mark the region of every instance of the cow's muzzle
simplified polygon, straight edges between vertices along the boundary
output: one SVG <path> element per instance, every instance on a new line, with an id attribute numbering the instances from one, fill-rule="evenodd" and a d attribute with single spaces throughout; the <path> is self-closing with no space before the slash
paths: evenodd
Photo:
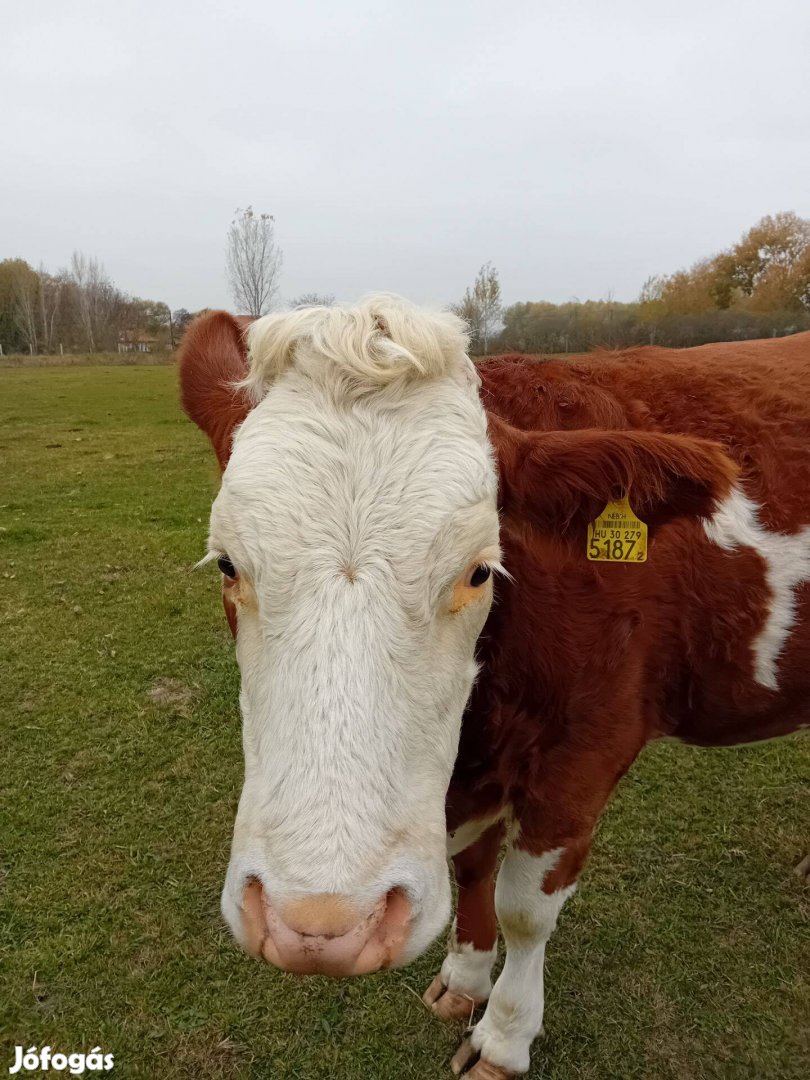
<path id="1" fill-rule="evenodd" d="M 252 878 L 246 885 L 241 910 L 246 950 L 289 972 L 343 976 L 364 974 L 394 965 L 402 953 L 408 940 L 411 916 L 411 903 L 401 889 L 392 889 L 380 898 L 371 910 L 363 911 L 348 897 L 337 894 L 312 894 L 277 907 L 266 894 L 260 882 Z"/>

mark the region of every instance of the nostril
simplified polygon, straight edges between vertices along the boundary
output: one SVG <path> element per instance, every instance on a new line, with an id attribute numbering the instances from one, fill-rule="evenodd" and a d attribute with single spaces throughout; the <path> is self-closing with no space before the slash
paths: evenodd
<path id="1" fill-rule="evenodd" d="M 401 939 L 405 932 L 413 914 L 410 901 L 406 893 L 400 887 L 389 890 L 384 899 L 384 909 L 378 928 L 379 940 L 391 942 Z"/>
<path id="2" fill-rule="evenodd" d="M 242 900 L 242 924 L 244 932 L 244 939 L 242 943 L 249 954 L 261 957 L 263 944 L 268 932 L 264 907 L 264 897 L 262 885 L 256 878 L 249 878 L 246 884 Z"/>
<path id="3" fill-rule="evenodd" d="M 398 922 L 401 919 L 409 919 L 412 914 L 412 910 L 411 903 L 405 891 L 399 887 L 389 890 L 385 897 L 386 907 L 386 919 L 391 918 Z"/>

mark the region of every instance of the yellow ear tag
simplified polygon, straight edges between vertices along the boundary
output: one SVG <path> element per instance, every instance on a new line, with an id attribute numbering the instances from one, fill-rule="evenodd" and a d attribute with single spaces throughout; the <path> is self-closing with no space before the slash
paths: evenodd
<path id="1" fill-rule="evenodd" d="M 592 561 L 641 563 L 647 560 L 647 525 L 636 516 L 626 495 L 619 499 L 608 503 L 602 512 L 588 527 L 588 539 L 587 558 Z"/>

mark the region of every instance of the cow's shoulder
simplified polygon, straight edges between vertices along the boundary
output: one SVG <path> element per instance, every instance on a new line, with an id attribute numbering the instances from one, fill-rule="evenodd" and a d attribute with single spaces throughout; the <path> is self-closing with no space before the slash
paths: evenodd
<path id="1" fill-rule="evenodd" d="M 629 426 L 627 407 L 614 387 L 601 378 L 594 359 L 586 357 L 569 360 L 552 359 L 544 360 L 515 354 L 489 359 L 479 364 L 478 369 L 482 382 L 482 401 L 488 410 L 522 430 L 568 430 L 587 427 L 622 428 Z"/>

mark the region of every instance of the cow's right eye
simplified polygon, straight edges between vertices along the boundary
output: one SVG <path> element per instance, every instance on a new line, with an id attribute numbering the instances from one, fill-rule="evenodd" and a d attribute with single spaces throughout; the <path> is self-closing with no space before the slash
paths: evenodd
<path id="1" fill-rule="evenodd" d="M 469 583 L 472 588 L 477 588 L 486 583 L 489 579 L 492 573 L 491 567 L 486 564 L 479 564 L 472 570 Z"/>
<path id="2" fill-rule="evenodd" d="M 234 580 L 239 576 L 233 564 L 227 556 L 223 554 L 217 561 L 218 569 L 228 578 Z"/>

